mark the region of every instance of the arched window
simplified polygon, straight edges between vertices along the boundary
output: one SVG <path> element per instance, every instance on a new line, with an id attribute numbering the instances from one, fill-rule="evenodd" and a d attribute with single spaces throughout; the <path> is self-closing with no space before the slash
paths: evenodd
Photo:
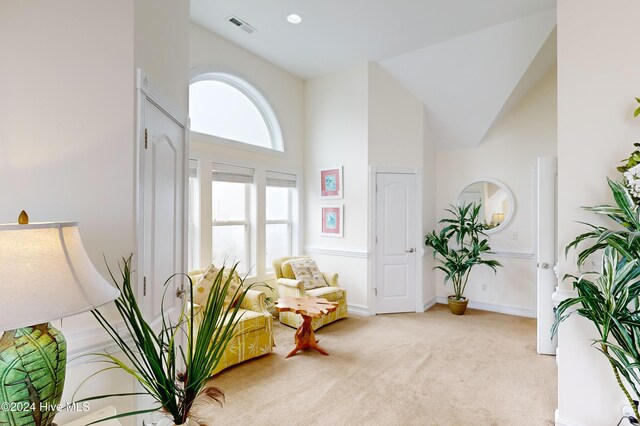
<path id="1" fill-rule="evenodd" d="M 244 80 L 234 75 L 220 72 L 210 72 L 197 75 L 190 84 L 189 114 L 191 121 L 191 131 L 199 133 L 214 136 L 234 141 L 280 151 L 284 151 L 282 134 L 275 113 L 263 95 L 253 86 Z"/>

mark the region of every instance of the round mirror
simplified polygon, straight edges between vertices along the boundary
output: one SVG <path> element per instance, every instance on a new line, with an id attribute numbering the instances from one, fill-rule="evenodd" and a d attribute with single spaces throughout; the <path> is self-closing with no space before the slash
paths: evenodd
<path id="1" fill-rule="evenodd" d="M 511 192 L 505 184 L 495 179 L 487 178 L 482 178 L 466 186 L 459 194 L 457 198 L 458 205 L 473 203 L 481 204 L 479 219 L 486 227 L 486 233 L 492 233 L 505 227 L 510 220 L 515 209 L 514 199 Z"/>

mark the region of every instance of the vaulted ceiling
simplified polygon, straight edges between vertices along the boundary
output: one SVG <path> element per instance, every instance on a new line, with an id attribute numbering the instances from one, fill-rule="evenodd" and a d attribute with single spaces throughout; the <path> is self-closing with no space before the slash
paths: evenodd
<path id="1" fill-rule="evenodd" d="M 194 22 L 251 51 L 303 79 L 311 78 L 367 61 L 379 62 L 384 68 L 424 102 L 433 135 L 441 149 L 473 147 L 479 144 L 491 125 L 524 95 L 555 63 L 555 0 L 353 0 L 259 0 L 191 0 L 191 18 Z M 257 29 L 254 33 L 248 34 L 227 21 L 233 14 Z M 303 22 L 297 26 L 287 23 L 286 16 L 292 13 L 302 16 Z"/>

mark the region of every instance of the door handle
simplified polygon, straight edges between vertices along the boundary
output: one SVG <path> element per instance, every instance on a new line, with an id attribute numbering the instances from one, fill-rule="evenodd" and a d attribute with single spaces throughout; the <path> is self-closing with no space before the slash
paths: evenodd
<path id="1" fill-rule="evenodd" d="M 409 248 L 411 249 L 407 249 L 406 252 L 409 253 L 414 253 L 415 251 L 415 249 L 413 248 Z"/>
<path id="2" fill-rule="evenodd" d="M 176 291 L 176 297 L 179 298 L 183 298 L 185 295 L 186 297 L 186 290 L 181 285 Z"/>
<path id="3" fill-rule="evenodd" d="M 551 269 L 550 268 L 550 264 L 546 262 L 541 263 L 543 264 L 538 263 L 537 266 L 545 270 Z"/>

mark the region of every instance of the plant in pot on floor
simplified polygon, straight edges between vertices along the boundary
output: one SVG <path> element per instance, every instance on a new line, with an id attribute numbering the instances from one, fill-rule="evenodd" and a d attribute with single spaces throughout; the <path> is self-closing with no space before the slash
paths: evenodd
<path id="1" fill-rule="evenodd" d="M 215 276 L 205 308 L 184 301 L 179 318 L 173 320 L 161 309 L 161 324 L 154 329 L 144 318 L 131 284 L 131 257 L 123 260 L 120 270 L 121 279 L 116 279 L 110 269 L 111 277 L 122 294 L 114 302 L 127 330 L 118 330 L 97 310 L 91 312 L 124 355 L 120 358 L 105 352 L 92 354 L 101 358 L 108 366 L 88 378 L 85 382 L 97 374 L 108 370 L 119 369 L 133 377 L 143 389 L 142 393 L 129 393 L 94 396 L 77 401 L 81 402 L 117 396 L 131 396 L 145 394 L 155 401 L 156 405 L 147 409 L 119 414 L 109 418 L 115 418 L 161 411 L 176 425 L 190 424 L 203 425 L 208 423 L 194 416 L 193 405 L 222 404 L 224 397 L 222 390 L 208 384 L 210 373 L 218 364 L 241 316 L 238 310 L 248 291 L 254 284 L 244 287 L 236 272 L 237 262 L 226 274 L 224 266 Z M 168 284 L 175 276 L 184 274 L 176 274 L 165 281 L 165 289 L 169 288 Z M 193 283 L 188 276 L 191 292 L 193 296 Z M 228 303 L 229 296 L 236 302 Z M 184 346 L 178 342 L 185 339 Z"/>
<path id="2" fill-rule="evenodd" d="M 502 266 L 497 260 L 489 259 L 483 259 L 484 255 L 492 253 L 484 231 L 485 227 L 479 220 L 481 205 L 472 203 L 459 206 L 453 206 L 445 211 L 451 213 L 452 217 L 443 219 L 438 222 L 444 226 L 439 233 L 435 230 L 425 236 L 425 244 L 434 250 L 433 254 L 438 265 L 433 268 L 445 272 L 445 285 L 448 281 L 452 282 L 454 294 L 448 297 L 448 303 L 452 313 L 459 315 L 464 314 L 468 301 L 464 294 L 471 270 L 477 265 L 485 265 L 497 272 L 497 268 Z"/>

